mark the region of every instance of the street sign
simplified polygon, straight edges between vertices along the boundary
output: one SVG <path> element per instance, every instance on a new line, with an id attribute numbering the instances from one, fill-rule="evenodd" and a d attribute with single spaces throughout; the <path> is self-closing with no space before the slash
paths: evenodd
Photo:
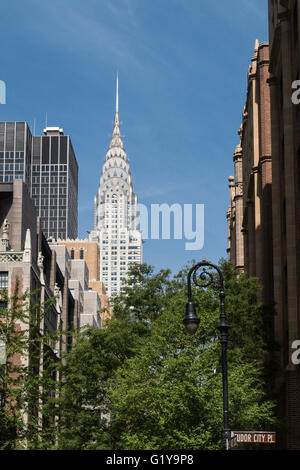
<path id="1" fill-rule="evenodd" d="M 232 431 L 232 435 L 231 440 L 230 447 L 234 447 L 235 445 L 242 444 L 276 444 L 276 432 L 260 431 Z"/>

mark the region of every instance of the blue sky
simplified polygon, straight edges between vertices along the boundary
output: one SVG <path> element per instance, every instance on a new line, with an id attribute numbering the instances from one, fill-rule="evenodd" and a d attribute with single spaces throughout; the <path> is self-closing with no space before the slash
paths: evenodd
<path id="1" fill-rule="evenodd" d="M 28 121 L 33 132 L 34 119 L 36 123 L 36 134 L 42 133 L 47 112 L 47 125 L 63 127 L 65 133 L 71 136 L 79 165 L 79 237 L 86 237 L 85 230 L 93 228 L 93 198 L 97 191 L 103 160 L 109 144 L 114 116 L 116 72 L 119 73 L 119 107 L 125 146 L 130 161 L 134 187 L 140 202 L 149 205 L 153 203 L 205 204 L 205 243 L 201 251 L 185 251 L 185 240 L 148 240 L 144 245 L 144 261 L 158 268 L 169 267 L 175 272 L 189 260 L 206 258 L 214 262 L 226 256 L 226 211 L 229 203 L 228 178 L 233 172 L 232 155 L 238 140 L 237 130 L 240 125 L 247 84 L 247 70 L 252 57 L 255 39 L 267 41 L 267 0 L 261 0 L 119 0 L 53 0 L 49 2 L 16 0 L 1 6 L 1 26 L 0 79 L 7 83 L 7 105 L 0 105 L 0 120 Z"/>

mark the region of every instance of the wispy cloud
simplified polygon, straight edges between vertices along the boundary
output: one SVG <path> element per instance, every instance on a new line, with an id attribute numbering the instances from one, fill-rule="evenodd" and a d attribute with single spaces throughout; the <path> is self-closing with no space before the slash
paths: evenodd
<path id="1" fill-rule="evenodd" d="M 191 1 L 191 2 L 184 0 L 179 0 L 182 8 L 188 14 L 192 16 L 190 17 L 200 19 L 201 15 L 205 18 L 209 19 L 213 9 L 215 14 L 222 18 L 224 22 L 235 24 L 238 29 L 243 30 L 244 26 L 241 22 L 241 18 L 247 18 L 251 14 L 256 16 L 258 21 L 265 22 L 265 14 L 267 10 L 267 0 L 228 0 L 225 2 L 221 0 L 210 0 L 210 2 L 199 2 L 195 12 L 195 2 Z"/>
<path id="2" fill-rule="evenodd" d="M 135 0 L 124 0 L 120 2 L 90 0 L 88 4 L 76 1 L 64 2 L 63 15 L 59 14 L 61 2 L 54 0 L 50 2 L 39 2 L 35 0 L 31 0 L 31 4 L 36 4 L 36 14 L 28 29 L 46 42 L 64 53 L 79 57 L 80 61 L 84 60 L 92 64 L 96 67 L 103 62 L 110 66 L 127 70 L 137 73 L 153 73 L 153 61 L 159 67 L 167 67 L 169 62 L 151 46 L 151 42 L 144 39 L 141 33 L 142 29 L 137 13 Z M 151 68 L 147 63 L 152 62 Z M 40 19 L 36 20 L 37 14 Z"/>

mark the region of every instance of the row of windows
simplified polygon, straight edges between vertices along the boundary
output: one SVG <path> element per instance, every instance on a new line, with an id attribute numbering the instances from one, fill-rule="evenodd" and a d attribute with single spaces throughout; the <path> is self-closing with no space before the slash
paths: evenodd
<path id="1" fill-rule="evenodd" d="M 128 255 L 129 254 L 140 254 L 140 250 L 130 250 L 128 247 Z M 108 255 L 109 253 L 108 247 L 106 246 L 107 247 L 103 247 L 103 251 L 102 254 L 104 255 Z M 113 254 L 117 254 L 117 247 L 112 247 L 110 251 L 112 255 Z M 121 254 L 125 254 L 124 252 L 127 248 L 126 246 L 120 246 L 119 249 L 122 250 Z"/>
<path id="2" fill-rule="evenodd" d="M 65 187 L 41 187 L 42 188 L 36 187 L 32 187 L 32 195 L 35 196 L 40 194 L 43 195 L 67 195 L 67 188 Z M 38 190 L 41 189 L 41 191 Z M 49 190 L 50 188 L 50 192 Z"/>
<path id="3" fill-rule="evenodd" d="M 66 217 L 66 210 L 60 210 L 52 209 L 54 210 L 45 209 L 41 209 L 40 214 L 41 217 L 48 217 L 50 213 L 50 217 L 58 217 L 56 216 L 62 217 Z"/>
<path id="4" fill-rule="evenodd" d="M 128 249 L 128 254 L 134 255 L 133 254 L 139 255 L 140 253 L 140 249 L 138 248 L 135 250 L 130 249 L 125 246 L 121 246 L 120 245 L 119 250 L 126 250 Z M 108 255 L 109 253 L 108 248 L 106 245 L 104 248 L 103 246 L 103 250 L 102 254 L 104 255 Z M 110 251 L 112 255 L 113 254 L 117 254 L 118 250 L 118 248 L 116 247 L 112 247 Z M 124 251 L 121 252 L 121 254 L 125 254 Z"/>
<path id="5" fill-rule="evenodd" d="M 104 235 L 103 238 L 102 242 L 103 244 L 107 244 L 109 243 L 109 239 L 108 235 Z M 126 234 L 122 233 L 118 236 L 120 236 L 120 239 L 124 239 L 122 240 L 120 240 L 120 243 L 126 243 L 123 240 L 126 239 Z M 136 238 L 130 237 L 129 240 L 130 243 L 134 242 L 138 242 L 139 240 Z M 111 243 L 117 243 L 117 241 L 114 236 L 114 239 L 110 240 Z"/>
<path id="6" fill-rule="evenodd" d="M 66 215 L 66 210 L 48 209 L 42 209 L 41 212 L 41 217 L 56 217 L 54 218 L 61 217 L 65 217 Z"/>
<path id="7" fill-rule="evenodd" d="M 12 175 L 0 175 L 0 182 L 11 182 L 15 179 L 22 179 L 23 177 L 23 173 L 20 175 L 16 175 L 18 174 Z"/>
<path id="8" fill-rule="evenodd" d="M 140 257 L 132 256 L 128 256 L 128 260 L 135 260 L 133 261 L 138 262 L 140 261 Z M 114 263 L 111 264 L 117 265 L 116 260 L 117 262 L 118 258 L 119 257 L 113 256 L 110 258 Z M 108 265 L 107 261 L 109 261 L 109 257 L 105 256 L 107 257 L 102 257 L 103 264 Z"/>
<path id="9" fill-rule="evenodd" d="M 42 183 L 42 184 L 51 183 L 67 183 L 67 177 L 65 176 L 59 176 L 61 177 L 53 176 L 49 177 L 44 176 L 40 177 L 34 176 L 32 178 L 32 182 L 33 184 L 37 184 Z"/>
<path id="10" fill-rule="evenodd" d="M 34 199 L 35 206 L 40 207 L 38 206 L 45 207 L 51 207 L 56 208 L 57 206 L 64 207 L 66 206 L 66 200 L 65 198 L 59 199 L 53 198 L 55 199 L 50 198 L 52 199 L 44 198 L 40 200 L 40 203 L 38 198 L 37 198 Z"/>
<path id="11" fill-rule="evenodd" d="M 12 152 L 0 152 L 0 160 L 5 158 L 6 159 L 12 159 L 16 158 L 19 159 L 24 159 L 24 152 L 14 152 L 10 151 Z"/>
<path id="12" fill-rule="evenodd" d="M 6 164 L 0 163 L 0 171 L 24 171 L 24 164 L 22 163 L 4 163 Z"/>
<path id="13" fill-rule="evenodd" d="M 128 264 L 124 261 L 121 261 L 120 264 L 121 265 L 120 269 L 124 270 L 126 268 L 126 264 Z M 103 272 L 105 269 L 107 272 L 108 268 L 108 267 L 102 267 Z M 117 263 L 113 263 L 116 265 L 117 265 Z"/>
<path id="14" fill-rule="evenodd" d="M 67 165 L 49 164 L 51 165 L 32 165 L 32 171 L 34 172 L 38 172 L 43 171 L 41 172 L 63 171 L 67 171 Z"/>
<path id="15" fill-rule="evenodd" d="M 121 233 L 120 236 L 120 243 L 122 244 L 126 243 L 126 235 Z M 109 244 L 109 242 L 107 235 L 106 238 L 102 240 L 102 243 L 105 244 Z M 114 239 L 110 241 L 112 243 L 117 243 L 119 242 L 115 239 Z"/>
<path id="16" fill-rule="evenodd" d="M 55 221 L 49 220 L 51 221 L 46 220 L 42 220 L 41 223 L 41 227 L 42 229 L 46 229 L 51 228 L 49 229 L 54 229 L 57 227 L 61 229 L 65 229 L 66 227 L 66 222 L 63 220 L 58 221 L 58 225 L 56 219 Z"/>
<path id="17" fill-rule="evenodd" d="M 123 274 L 122 275 L 126 273 L 124 271 L 126 271 L 126 267 L 124 267 L 126 266 L 122 267 L 121 266 L 120 271 L 123 271 L 123 272 L 119 274 Z M 103 276 L 107 276 L 108 274 L 108 268 L 105 268 L 105 272 L 104 273 L 103 271 Z M 112 277 L 113 276 L 117 276 L 118 275 L 117 271 L 113 271 L 115 272 L 111 272 Z M 104 267 L 103 270 L 104 271 Z"/>

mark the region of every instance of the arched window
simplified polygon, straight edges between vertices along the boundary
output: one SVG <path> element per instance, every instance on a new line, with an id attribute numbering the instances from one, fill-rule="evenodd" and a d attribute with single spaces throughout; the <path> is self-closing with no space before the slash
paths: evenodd
<path id="1" fill-rule="evenodd" d="M 83 260 L 84 258 L 84 250 L 82 247 L 80 250 L 80 259 Z"/>
<path id="2" fill-rule="evenodd" d="M 72 247 L 71 252 L 71 259 L 74 259 L 74 250 Z"/>

